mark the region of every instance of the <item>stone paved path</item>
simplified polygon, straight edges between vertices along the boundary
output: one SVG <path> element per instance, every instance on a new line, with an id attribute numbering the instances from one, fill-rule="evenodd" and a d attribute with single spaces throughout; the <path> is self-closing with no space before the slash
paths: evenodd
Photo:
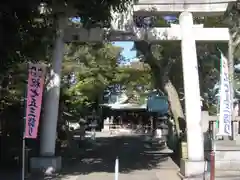
<path id="1" fill-rule="evenodd" d="M 119 159 L 119 172 L 120 170 L 119 180 L 160 180 L 158 179 L 165 180 L 180 180 L 177 174 L 178 170 L 177 166 L 169 156 L 170 155 L 161 151 L 161 146 L 157 144 L 151 144 L 144 142 L 142 137 L 125 136 L 119 137 L 120 136 L 109 137 L 103 136 L 97 138 L 95 144 L 89 144 L 86 153 L 74 160 L 69 161 L 64 163 L 65 165 L 63 174 L 66 174 L 66 178 L 62 180 L 97 180 L 101 179 L 108 180 L 114 180 L 114 166 L 117 155 Z M 71 176 L 67 175 L 71 173 Z"/>
<path id="2" fill-rule="evenodd" d="M 178 172 L 178 167 L 169 156 L 170 155 L 161 151 L 161 147 L 155 143 L 154 144 L 150 144 L 143 141 L 144 138 L 127 136 L 123 137 L 113 136 L 109 137 L 109 133 L 97 133 L 97 138 L 95 143 L 85 143 L 81 149 L 85 149 L 85 152 L 81 153 L 78 157 L 64 159 L 63 164 L 63 171 L 60 177 L 52 178 L 52 180 L 97 180 L 101 179 L 108 180 L 114 180 L 114 169 L 115 159 L 118 155 L 120 163 L 120 171 L 119 180 L 180 180 L 177 174 Z M 223 172 L 216 172 L 216 180 L 239 180 L 240 172 L 233 172 L 229 173 Z M 21 174 L 14 171 L 0 171 L 0 180 L 21 180 Z M 36 176 L 32 176 L 29 180 L 43 180 L 43 178 Z M 209 178 L 205 179 L 209 180 Z"/>
<path id="3" fill-rule="evenodd" d="M 114 166 L 117 155 L 119 159 L 119 180 L 180 180 L 177 174 L 178 168 L 176 164 L 172 160 L 167 153 L 160 151 L 162 147 L 156 143 L 153 144 L 144 142 L 144 138 L 137 136 L 110 136 L 106 134 L 98 134 L 95 142 L 85 142 L 79 150 L 83 149 L 86 151 L 81 153 L 78 157 L 67 158 L 63 158 L 63 172 L 61 173 L 61 177 L 56 178 L 52 178 L 52 180 L 97 180 L 101 179 L 108 180 L 114 180 Z M 21 179 L 20 173 L 10 173 L 4 172 L 0 174 L 0 180 L 14 180 Z M 29 180 L 44 180 L 41 177 L 34 175 Z"/>

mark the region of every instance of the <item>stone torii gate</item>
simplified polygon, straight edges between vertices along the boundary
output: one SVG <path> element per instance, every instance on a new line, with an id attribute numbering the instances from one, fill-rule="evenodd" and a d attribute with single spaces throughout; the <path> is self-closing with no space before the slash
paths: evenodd
<path id="1" fill-rule="evenodd" d="M 235 0 L 170 0 L 166 1 L 162 0 L 139 0 L 138 4 L 132 4 L 127 12 L 122 14 L 112 14 L 116 17 L 112 24 L 112 29 L 94 28 L 89 30 L 82 28 L 67 28 L 66 17 L 59 17 L 59 29 L 56 40 L 53 61 L 53 68 L 51 73 L 52 77 L 51 83 L 45 96 L 44 120 L 41 135 L 41 144 L 40 153 L 42 157 L 32 159 L 31 164 L 32 168 L 53 167 L 58 170 L 61 166 L 61 157 L 55 157 L 55 148 L 56 130 L 58 115 L 58 110 L 60 86 L 61 67 L 65 42 L 100 42 L 105 40 L 118 41 L 148 41 L 152 42 L 167 41 L 181 41 L 184 82 L 185 102 L 187 129 L 188 153 L 188 160 L 181 160 L 181 172 L 184 177 L 194 177 L 197 175 L 203 175 L 205 162 L 204 161 L 203 136 L 201 126 L 201 122 L 200 93 L 199 86 L 198 67 L 195 41 L 223 41 L 227 42 L 231 39 L 228 28 L 205 28 L 201 25 L 193 25 L 193 16 L 211 16 L 220 15 L 225 12 L 229 3 Z M 138 28 L 134 26 L 133 15 L 138 16 L 167 15 L 165 14 L 180 14 L 179 19 L 180 24 L 167 28 Z"/>

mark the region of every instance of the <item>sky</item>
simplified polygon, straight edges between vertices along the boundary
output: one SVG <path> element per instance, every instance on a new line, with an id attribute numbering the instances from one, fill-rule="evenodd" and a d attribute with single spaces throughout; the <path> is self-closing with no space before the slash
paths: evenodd
<path id="1" fill-rule="evenodd" d="M 136 57 L 136 51 L 132 50 L 134 43 L 135 42 L 130 41 L 126 42 L 128 41 L 117 41 L 112 43 L 116 46 L 119 46 L 123 48 L 122 55 L 123 56 L 128 60 L 130 60 Z"/>

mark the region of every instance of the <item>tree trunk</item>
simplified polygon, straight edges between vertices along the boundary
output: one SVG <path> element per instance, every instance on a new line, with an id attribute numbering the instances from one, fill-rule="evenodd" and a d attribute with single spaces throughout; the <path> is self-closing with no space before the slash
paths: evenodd
<path id="1" fill-rule="evenodd" d="M 170 109 L 174 119 L 177 133 L 177 134 L 179 138 L 180 132 L 185 130 L 185 122 L 183 110 L 178 93 L 175 87 L 172 83 L 169 77 L 169 73 L 171 68 L 171 65 L 167 66 L 163 68 L 159 66 L 158 66 L 151 61 L 147 61 L 152 71 L 153 76 L 155 84 L 155 88 L 163 90 L 167 95 L 168 96 L 168 100 L 170 107 Z"/>
<path id="2" fill-rule="evenodd" d="M 135 43 L 136 49 L 138 49 L 145 57 L 146 63 L 150 66 L 154 80 L 155 84 L 155 88 L 164 90 L 168 97 L 168 100 L 170 104 L 170 108 L 175 122 L 178 138 L 182 129 L 183 132 L 185 128 L 185 120 L 183 111 L 178 94 L 175 87 L 172 83 L 169 77 L 169 75 L 173 61 L 170 58 L 166 59 L 164 66 L 163 63 L 160 64 L 161 61 L 157 60 L 153 55 L 151 49 L 151 44 L 148 43 L 143 41 L 144 42 L 139 42 Z"/>
<path id="3" fill-rule="evenodd" d="M 174 85 L 172 83 L 168 76 L 168 73 L 170 72 L 164 72 L 169 70 L 168 68 L 164 68 L 164 69 L 153 64 L 149 62 L 148 61 L 149 66 L 150 66 L 152 71 L 155 84 L 155 88 L 158 89 L 164 90 L 168 97 L 168 100 L 173 117 L 175 122 L 177 134 L 179 138 L 179 136 L 181 131 L 184 131 L 185 127 L 185 123 L 183 109 L 181 105 L 179 96 Z"/>
<path id="4" fill-rule="evenodd" d="M 175 123 L 178 137 L 180 134 L 181 130 L 184 131 L 185 127 L 185 123 L 183 111 L 178 94 L 175 87 L 174 86 L 170 80 L 168 80 L 163 84 L 163 88 L 164 90 L 167 94 L 169 103 L 170 103 L 170 107 Z"/>

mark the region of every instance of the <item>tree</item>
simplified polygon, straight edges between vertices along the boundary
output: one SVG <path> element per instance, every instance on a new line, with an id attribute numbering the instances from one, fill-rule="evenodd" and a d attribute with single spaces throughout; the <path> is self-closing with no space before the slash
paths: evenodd
<path id="1" fill-rule="evenodd" d="M 116 73 L 117 73 L 116 79 L 114 81 L 115 84 L 119 84 L 123 90 L 124 89 L 129 93 L 131 92 L 136 91 L 140 93 L 144 93 L 147 90 L 151 90 L 153 89 L 152 84 L 152 78 L 149 66 L 146 64 L 142 62 L 131 62 L 129 65 L 119 66 Z"/>
<path id="2" fill-rule="evenodd" d="M 175 121 L 178 133 L 179 134 L 181 129 L 179 120 L 184 120 L 183 108 L 179 99 L 179 92 L 183 90 L 183 86 L 182 67 L 181 62 L 180 43 L 176 42 L 171 42 L 171 44 L 165 42 L 161 42 L 161 44 L 152 44 L 145 41 L 135 42 L 135 48 L 141 56 L 144 62 L 148 63 L 151 69 L 153 77 L 155 81 L 155 86 L 157 89 L 161 89 L 165 91 L 168 96 L 171 108 L 172 113 Z M 205 44 L 201 43 L 197 43 L 197 50 L 199 65 L 199 70 L 201 93 L 202 97 L 205 93 L 209 93 L 217 81 L 219 74 L 219 64 L 220 54 L 217 48 L 221 49 L 225 55 L 227 51 L 227 44 L 211 43 Z M 218 17 L 213 17 L 195 18 L 194 20 L 197 24 L 200 23 L 204 24 L 205 27 L 228 27 L 229 20 L 224 22 L 225 16 Z M 231 30 L 236 33 L 232 33 L 234 42 L 233 45 L 233 49 L 236 56 L 237 51 L 236 51 L 239 43 L 236 38 L 238 33 L 237 28 L 239 25 L 237 18 L 239 15 L 239 10 L 238 12 L 233 8 L 228 14 L 227 12 L 227 17 L 231 17 L 232 21 L 234 19 Z M 155 17 L 151 19 L 150 27 L 151 26 L 165 27 L 169 24 L 161 17 Z M 136 21 L 138 27 L 142 27 L 146 26 L 140 21 Z M 178 19 L 173 23 L 178 23 Z M 212 79 L 217 80 L 213 83 Z M 181 122 L 185 123 L 184 121 Z"/>
<path id="3" fill-rule="evenodd" d="M 134 91 L 143 92 L 148 89 L 151 89 L 151 77 L 149 73 L 150 68 L 143 63 L 139 62 L 128 65 L 120 65 L 123 63 L 118 61 L 122 58 L 120 54 L 122 50 L 120 47 L 116 47 L 109 43 L 104 44 L 91 44 L 81 45 L 71 44 L 67 46 L 67 51 L 63 65 L 63 71 L 64 73 L 63 78 L 69 76 L 69 74 L 74 73 L 76 77 L 76 82 L 73 84 L 70 83 L 66 88 L 69 100 L 67 101 L 73 103 L 75 108 L 79 105 L 79 107 L 92 107 L 96 108 L 99 104 L 105 90 L 111 88 L 126 89 L 130 93 Z"/>
<path id="4" fill-rule="evenodd" d="M 66 95 L 65 103 L 68 107 L 69 112 L 73 114 L 83 115 L 89 112 L 90 107 L 97 110 L 98 105 L 100 100 L 103 95 L 104 90 L 113 83 L 117 75 L 118 61 L 121 57 L 120 53 L 122 49 L 114 46 L 110 43 L 91 44 L 87 44 L 81 45 L 71 43 L 73 44 L 67 45 L 67 51 L 64 59 L 63 66 L 63 78 L 67 80 L 65 84 L 67 84 L 61 89 L 65 91 L 62 93 Z M 75 76 L 74 82 L 69 82 L 71 75 Z"/>
<path id="5" fill-rule="evenodd" d="M 0 98 L 4 97 L 10 83 L 12 74 L 17 69 L 19 64 L 30 61 L 43 61 L 48 62 L 52 55 L 52 45 L 56 30 L 56 20 L 55 22 L 56 11 L 50 11 L 52 6 L 56 9 L 58 7 L 66 7 L 66 1 L 58 1 L 56 5 L 54 1 L 48 0 L 43 2 L 47 3 L 44 11 L 40 13 L 39 7 L 42 1 L 38 0 L 24 0 L 17 3 L 11 0 L 9 1 L 0 1 L 0 30 L 1 34 L 0 51 L 1 60 L 0 67 Z M 92 0 L 84 2 L 72 0 L 67 2 L 69 4 L 77 10 L 76 14 L 81 18 L 83 26 L 89 27 L 104 24 L 110 21 L 111 17 L 111 9 L 120 12 L 124 10 L 127 5 L 128 0 L 118 0 L 108 1 L 110 0 L 100 1 Z M 4 106 L 2 99 L 1 101 L 1 106 Z"/>
<path id="6" fill-rule="evenodd" d="M 52 55 L 52 43 L 55 36 L 56 28 L 56 21 L 55 21 L 56 12 L 50 11 L 46 11 L 47 13 L 40 14 L 39 9 L 39 5 L 44 1 L 36 0 L 25 0 L 17 2 L 10 0 L 8 1 L 4 0 L 0 2 L 0 57 L 1 55 L 0 65 L 0 122 L 11 122 L 7 120 L 22 119 L 23 114 L 19 113 L 11 114 L 15 116 L 13 117 L 8 116 L 11 109 L 15 112 L 22 112 L 22 110 L 24 103 L 18 103 L 23 99 L 24 93 L 26 74 L 27 69 L 25 63 L 30 61 L 34 62 L 39 61 L 43 61 L 48 62 Z M 111 1 L 107 0 L 102 1 L 92 0 L 84 2 L 72 0 L 67 2 L 73 5 L 77 10 L 77 15 L 81 17 L 84 26 L 89 27 L 94 26 L 97 24 L 107 24 L 111 18 L 110 10 L 112 9 L 120 11 L 123 11 L 126 5 L 128 0 L 115 0 Z M 56 5 L 62 6 L 66 3 L 65 1 L 59 1 L 55 4 L 56 1 L 46 0 L 47 9 Z M 23 62 L 23 71 L 18 71 Z M 21 78 L 18 76 L 21 72 Z M 25 78 L 22 79 L 22 73 Z M 16 81 L 17 79 L 21 79 L 20 81 Z M 1 128 L 4 128 L 2 123 Z M 19 124 L 18 129 L 21 129 Z M 11 131 L 16 131 L 14 130 L 10 128 Z M 12 123 L 14 126 L 16 123 Z M 7 131 L 6 134 L 10 134 Z"/>
<path id="7" fill-rule="evenodd" d="M 1 36 L 0 47 L 0 54 L 1 58 L 0 69 L 0 96 L 1 98 L 5 97 L 8 86 L 11 82 L 12 73 L 17 69 L 19 64 L 30 61 L 48 61 L 51 59 L 52 51 L 52 43 L 55 35 L 56 27 L 56 23 L 54 20 L 56 15 L 56 11 L 51 11 L 50 7 L 62 6 L 66 7 L 66 2 L 66 1 L 58 1 L 56 5 L 54 1 L 49 0 L 45 1 L 47 11 L 40 13 L 39 8 L 42 1 L 38 0 L 25 0 L 15 3 L 17 2 L 11 0 L 9 1 L 0 1 L 0 32 Z M 111 9 L 120 12 L 124 10 L 127 5 L 128 0 L 115 0 L 111 1 L 107 0 L 102 1 L 92 0 L 84 2 L 80 1 L 72 0 L 67 2 L 69 4 L 77 9 L 76 15 L 82 18 L 83 26 L 90 27 L 99 23 L 103 24 L 110 21 L 111 17 Z M 1 99 L 1 106 L 3 106 L 3 102 Z"/>
<path id="8" fill-rule="evenodd" d="M 184 119 L 183 111 L 182 108 L 177 91 L 172 82 L 174 81 L 180 85 L 176 88 L 181 88 L 183 85 L 178 83 L 182 81 L 182 73 L 179 72 L 179 69 L 181 69 L 180 60 L 181 54 L 179 50 L 180 48 L 179 43 L 172 43 L 152 44 L 146 41 L 142 41 L 138 42 L 135 42 L 135 47 L 138 52 L 142 55 L 142 60 L 150 66 L 154 83 L 155 88 L 163 90 L 167 94 L 173 116 L 176 123 L 178 134 L 180 134 L 179 119 Z M 162 26 L 168 26 L 164 19 L 158 17 L 158 18 L 154 20 L 153 24 L 156 24 Z M 173 73 L 175 74 L 170 75 L 170 71 L 173 67 L 178 69 L 179 74 Z M 136 24 L 141 27 L 143 26 L 140 21 L 140 24 Z"/>
<path id="9" fill-rule="evenodd" d="M 7 73 L 9 68 L 11 68 L 16 64 L 20 62 L 45 60 L 51 58 L 52 45 L 52 41 L 54 37 L 56 28 L 56 24 L 54 16 L 56 15 L 56 11 L 50 11 L 51 8 L 66 7 L 66 3 L 71 6 L 77 9 L 76 16 L 80 17 L 84 26 L 89 27 L 98 25 L 109 24 L 111 17 L 111 9 L 120 12 L 124 10 L 130 0 L 115 0 L 111 1 L 107 0 L 102 1 L 92 0 L 86 2 L 73 0 L 67 1 L 62 0 L 57 2 L 50 0 L 43 1 L 46 3 L 46 11 L 44 13 L 40 13 L 39 8 L 42 1 L 38 0 L 25 0 L 17 3 L 11 0 L 9 1 L 1 1 L 0 6 L 0 24 L 1 26 L 0 31 L 1 35 L 0 50 L 1 59 L 0 72 L 0 83 L 4 80 L 6 83 Z"/>

